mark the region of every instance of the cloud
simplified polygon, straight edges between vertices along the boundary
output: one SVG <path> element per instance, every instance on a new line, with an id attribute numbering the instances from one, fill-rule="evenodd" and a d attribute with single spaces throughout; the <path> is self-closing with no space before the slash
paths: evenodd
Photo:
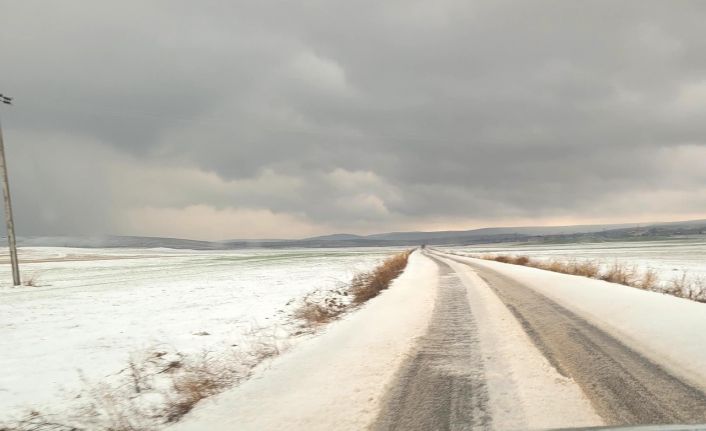
<path id="1" fill-rule="evenodd" d="M 298 238 L 302 236 L 314 236 L 326 231 L 324 226 L 310 224 L 301 218 L 293 215 L 277 213 L 263 209 L 226 208 L 218 209 L 204 205 L 193 205 L 182 208 L 139 207 L 127 210 L 120 222 L 120 229 L 125 233 L 170 237 L 217 240 L 228 239 Z"/>
<path id="2" fill-rule="evenodd" d="M 0 49 L 3 53 L 2 92 L 16 96 L 17 105 L 2 112 L 19 232 L 25 234 L 131 233 L 199 237 L 303 236 L 332 231 L 361 232 L 506 224 L 690 218 L 705 207 L 702 161 L 706 132 L 703 69 L 706 64 L 706 6 L 697 2 L 667 3 L 656 1 L 608 2 L 408 1 L 372 2 L 316 1 L 303 3 L 155 1 L 106 4 L 77 0 L 53 4 L 32 0 L 17 2 L 0 0 L 5 24 L 0 29 Z M 159 226 L 157 215 L 181 221 Z M 253 214 L 263 215 L 263 223 L 250 222 Z"/>

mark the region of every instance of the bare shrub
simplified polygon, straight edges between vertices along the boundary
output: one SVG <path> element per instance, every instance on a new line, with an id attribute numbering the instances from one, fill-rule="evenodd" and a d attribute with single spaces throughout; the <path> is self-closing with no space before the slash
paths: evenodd
<path id="1" fill-rule="evenodd" d="M 600 275 L 600 279 L 606 281 L 631 286 L 635 286 L 635 280 L 637 272 L 635 266 L 628 266 L 623 263 L 615 261 Z"/>
<path id="2" fill-rule="evenodd" d="M 584 260 L 582 261 L 574 261 L 572 268 L 572 274 L 590 278 L 596 278 L 598 275 L 600 270 L 600 266 L 597 261 L 589 260 Z"/>
<path id="3" fill-rule="evenodd" d="M 512 256 L 506 255 L 498 255 L 493 257 L 490 259 L 503 263 L 512 263 L 513 259 Z"/>
<path id="4" fill-rule="evenodd" d="M 533 264 L 529 257 L 521 255 L 517 256 L 513 255 L 484 255 L 482 258 L 489 260 L 493 260 L 504 263 L 527 266 L 532 266 Z"/>
<path id="5" fill-rule="evenodd" d="M 569 266 L 567 263 L 557 260 L 550 260 L 550 261 L 543 263 L 542 269 L 545 269 L 553 272 L 566 273 L 570 273 Z"/>
<path id="6" fill-rule="evenodd" d="M 633 286 L 645 290 L 654 290 L 658 287 L 659 283 L 659 278 L 657 272 L 650 268 L 648 268 L 639 278 L 639 280 Z"/>
<path id="7" fill-rule="evenodd" d="M 706 303 L 706 283 L 703 278 L 699 278 L 694 281 L 690 287 L 689 299 L 702 303 Z"/>
<path id="8" fill-rule="evenodd" d="M 530 264 L 530 258 L 527 256 L 518 256 L 516 257 L 515 257 L 512 263 L 517 265 L 521 265 L 526 266 Z"/>
<path id="9" fill-rule="evenodd" d="M 672 279 L 667 287 L 662 292 L 675 296 L 699 302 L 706 303 L 706 282 L 703 277 L 693 278 L 689 278 L 686 271 L 679 276 Z"/>
<path id="10" fill-rule="evenodd" d="M 304 297 L 302 305 L 294 311 L 293 316 L 306 322 L 310 325 L 319 325 L 327 323 L 336 318 L 346 311 L 346 305 L 339 296 L 344 294 L 339 291 L 330 291 L 326 297 L 317 300 L 317 296 L 322 296 L 317 292 L 312 292 Z"/>
<path id="11" fill-rule="evenodd" d="M 212 366 L 208 361 L 200 363 L 193 363 L 188 365 L 183 372 L 177 373 L 173 375 L 172 384 L 177 397 L 169 402 L 164 416 L 167 422 L 175 422 L 192 410 L 195 405 L 203 399 L 221 392 L 232 380 L 227 372 Z"/>
<path id="12" fill-rule="evenodd" d="M 111 431 L 143 431 L 151 429 L 148 424 L 150 421 L 149 417 L 151 412 L 141 406 L 136 398 L 130 396 L 131 390 L 123 391 L 121 387 L 115 387 L 103 382 L 90 388 L 88 392 L 88 402 L 81 413 L 87 425 L 87 429 L 93 429 Z"/>

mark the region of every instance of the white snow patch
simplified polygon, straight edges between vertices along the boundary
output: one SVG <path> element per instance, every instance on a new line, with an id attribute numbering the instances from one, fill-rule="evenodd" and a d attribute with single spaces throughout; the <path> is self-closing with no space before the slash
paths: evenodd
<path id="1" fill-rule="evenodd" d="M 407 269 L 386 291 L 366 304 L 362 309 L 329 326 L 323 334 L 300 345 L 289 353 L 273 361 L 267 369 L 261 369 L 259 375 L 234 389 L 204 402 L 182 421 L 169 429 L 174 431 L 265 430 L 285 429 L 290 430 L 363 430 L 376 418 L 379 401 L 416 338 L 425 333 L 431 314 L 438 284 L 438 267 L 431 260 L 416 252 L 411 255 Z"/>

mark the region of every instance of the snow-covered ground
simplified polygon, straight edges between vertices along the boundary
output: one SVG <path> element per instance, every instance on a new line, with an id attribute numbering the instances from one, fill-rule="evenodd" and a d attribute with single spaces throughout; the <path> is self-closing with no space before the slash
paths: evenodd
<path id="1" fill-rule="evenodd" d="M 258 370 L 255 379 L 201 404 L 176 429 L 196 429 L 204 423 L 223 425 L 237 406 L 239 417 L 256 429 L 261 425 L 297 423 L 300 429 L 335 427 L 355 429 L 374 418 L 380 396 L 412 342 L 426 328 L 437 283 L 436 265 L 416 252 L 408 269 L 389 291 L 324 330 L 315 340 L 299 343 L 307 337 L 292 337 L 291 313 L 298 299 L 315 290 L 339 287 L 359 271 L 368 270 L 397 249 L 324 249 L 212 251 L 117 249 L 22 248 L 21 255 L 23 277 L 34 280 L 35 287 L 11 288 L 7 254 L 0 259 L 0 326 L 0 421 L 30 408 L 58 411 L 74 404 L 72 397 L 88 383 L 111 380 L 134 357 L 148 351 L 162 350 L 196 355 L 201 351 L 226 352 L 234 346 L 248 346 L 253 337 L 282 338 L 296 348 Z M 706 334 L 704 304 L 596 280 L 487 261 L 475 261 L 499 271 L 536 290 L 619 338 L 624 343 L 700 387 L 705 384 Z M 496 411 L 520 401 L 532 415 L 527 418 L 496 414 L 509 429 L 522 422 L 550 426 L 541 419 L 554 407 L 536 401 L 540 393 L 563 393 L 564 398 L 580 408 L 582 401 L 569 382 L 557 381 L 540 357 L 530 361 L 531 344 L 487 287 L 468 299 L 484 309 L 476 313 L 482 324 L 481 340 L 493 362 L 486 366 Z M 702 238 L 679 241 L 449 248 L 462 253 L 512 253 L 544 258 L 616 260 L 659 270 L 663 277 L 677 272 L 706 273 L 706 243 Z M 472 285 L 484 286 L 469 268 L 462 268 L 461 275 Z M 293 405 L 265 417 L 260 414 L 262 406 Z M 590 411 L 584 409 L 584 423 L 595 423 Z M 503 383 L 509 374 L 517 379 L 515 386 Z M 496 333 L 506 334 L 502 342 L 492 339 Z M 327 419 L 321 422 L 306 423 L 312 417 Z"/>
<path id="2" fill-rule="evenodd" d="M 695 280 L 700 278 L 706 280 L 706 237 L 691 237 L 689 238 L 659 241 L 642 241 L 558 244 L 500 244 L 442 247 L 438 249 L 472 255 L 497 254 L 525 255 L 538 260 L 594 260 L 605 266 L 618 262 L 637 267 L 638 271 L 644 271 L 649 268 L 656 271 L 663 285 L 686 274 L 688 279 Z"/>
<path id="3" fill-rule="evenodd" d="M 425 333 L 434 304 L 438 282 L 438 267 L 431 260 L 416 252 L 410 256 L 409 265 L 403 274 L 382 294 L 365 304 L 363 308 L 328 326 L 324 334 L 297 347 L 292 352 L 277 359 L 253 378 L 234 389 L 202 403 L 181 422 L 169 429 L 174 431 L 267 430 L 366 430 L 378 413 L 380 398 L 418 337 Z"/>
<path id="4" fill-rule="evenodd" d="M 34 279 L 34 287 L 11 288 L 7 254 L 0 257 L 0 330 L 0 421 L 32 408 L 60 411 L 87 382 L 101 381 L 124 368 L 132 356 L 151 349 L 161 349 L 189 354 L 204 351 L 218 352 L 254 337 L 277 337 L 287 332 L 280 329 L 287 325 L 294 300 L 316 289 L 337 287 L 346 282 L 357 272 L 370 269 L 394 249 L 324 249 L 205 251 L 154 249 L 101 249 L 21 248 L 20 255 L 23 279 Z"/>

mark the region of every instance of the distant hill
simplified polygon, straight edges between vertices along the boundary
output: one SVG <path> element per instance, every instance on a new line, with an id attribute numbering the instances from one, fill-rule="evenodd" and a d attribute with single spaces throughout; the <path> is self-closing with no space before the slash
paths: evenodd
<path id="1" fill-rule="evenodd" d="M 164 248 L 201 250 L 218 248 L 217 243 L 205 241 L 171 238 L 128 236 L 103 236 L 85 237 L 63 236 L 44 236 L 40 237 L 17 237 L 18 246 L 66 247 L 89 248 Z"/>
<path id="2" fill-rule="evenodd" d="M 462 231 L 413 232 L 397 232 L 378 234 L 367 236 L 366 238 L 390 240 L 410 240 L 419 241 L 435 239 L 463 238 L 470 237 L 485 237 L 495 235 L 524 235 L 529 236 L 567 234 L 595 232 L 619 228 L 627 228 L 640 226 L 636 223 L 625 224 L 587 225 L 563 226 L 533 227 L 502 227 L 484 228 Z"/>
<path id="3" fill-rule="evenodd" d="M 325 241 L 332 240 L 336 241 L 341 240 L 356 240 L 366 238 L 363 236 L 351 234 L 332 234 L 330 235 L 318 236 L 304 239 L 304 241 Z"/>
<path id="4" fill-rule="evenodd" d="M 171 238 L 128 236 L 76 237 L 68 236 L 18 237 L 18 246 L 76 247 L 81 248 L 162 248 L 206 250 L 215 250 L 253 248 L 283 248 L 306 247 L 314 248 L 343 247 L 414 246 L 422 244 L 437 245 L 463 245 L 506 242 L 576 242 L 651 239 L 661 239 L 687 235 L 699 235 L 706 234 L 706 220 L 692 220 L 688 221 L 644 224 L 631 223 L 620 224 L 532 227 L 503 227 L 485 228 L 461 231 L 413 232 L 392 232 L 364 236 L 352 234 L 334 234 L 295 240 L 243 240 L 203 241 Z"/>

